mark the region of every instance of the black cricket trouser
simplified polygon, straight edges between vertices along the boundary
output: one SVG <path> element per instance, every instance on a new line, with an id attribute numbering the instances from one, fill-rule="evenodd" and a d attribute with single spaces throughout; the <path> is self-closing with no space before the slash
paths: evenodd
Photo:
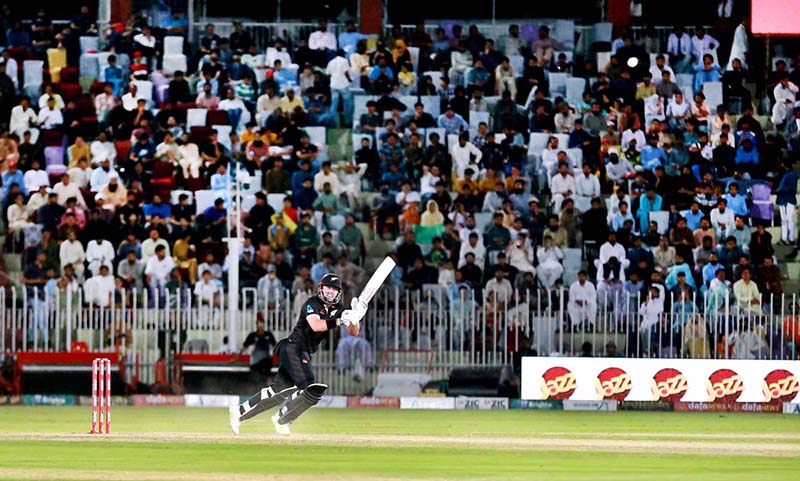
<path id="1" fill-rule="evenodd" d="M 283 339 L 275 349 L 280 358 L 278 373 L 275 380 L 277 387 L 276 391 L 289 387 L 295 386 L 300 390 L 304 389 L 315 382 L 315 377 L 310 364 L 310 355 L 298 344 L 289 339 Z"/>

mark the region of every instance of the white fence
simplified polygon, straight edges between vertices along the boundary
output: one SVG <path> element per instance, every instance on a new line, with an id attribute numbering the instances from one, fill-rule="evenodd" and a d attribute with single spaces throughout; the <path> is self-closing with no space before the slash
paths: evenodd
<path id="1" fill-rule="evenodd" d="M 569 302 L 566 290 L 514 292 L 509 298 L 484 292 L 479 296 L 443 286 L 428 285 L 421 291 L 402 291 L 398 288 L 384 288 L 372 302 L 367 316 L 362 323 L 362 339 L 342 340 L 339 331 L 332 331 L 312 360 L 320 378 L 330 382 L 337 393 L 360 394 L 372 387 L 383 362 L 385 371 L 426 371 L 431 356 L 433 379 L 446 378 L 452 368 L 509 365 L 515 362 L 515 353 L 534 348 L 538 355 L 774 359 L 795 358 L 795 346 L 789 342 L 800 324 L 796 295 L 764 299 L 761 311 L 741 311 L 732 298 L 721 299 L 716 308 L 707 307 L 698 295 L 692 302 L 679 303 L 668 294 L 659 315 L 646 317 L 640 307 L 644 299 L 638 296 L 601 299 L 592 323 L 585 318 L 595 308 L 591 304 L 581 307 Z M 29 290 L 27 295 L 14 289 L 0 294 L 0 351 L 8 355 L 23 351 L 68 351 L 78 347 L 100 352 L 118 351 L 126 356 L 129 380 L 139 371 L 141 383 L 153 383 L 155 362 L 164 358 L 171 365 L 172 353 L 195 352 L 217 353 L 229 331 L 225 292 L 219 290 L 216 303 L 200 302 L 188 290 L 165 292 L 156 300 L 150 292 L 118 292 L 112 305 L 104 308 L 85 304 L 82 291 L 55 291 L 53 295 L 44 295 L 42 290 Z M 242 290 L 236 338 L 239 344 L 254 327 L 260 311 L 268 328 L 279 339 L 291 333 L 304 299 L 298 302 L 285 290 L 264 295 L 251 288 Z M 580 325 L 572 322 L 572 315 L 585 319 Z"/>

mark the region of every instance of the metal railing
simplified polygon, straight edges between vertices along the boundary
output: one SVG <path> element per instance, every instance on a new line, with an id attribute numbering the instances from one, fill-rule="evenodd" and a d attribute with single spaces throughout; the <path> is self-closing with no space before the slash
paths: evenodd
<path id="1" fill-rule="evenodd" d="M 294 46 L 298 46 L 300 39 L 307 39 L 310 34 L 317 29 L 317 23 L 289 22 L 252 22 L 242 19 L 244 29 L 250 34 L 260 52 L 265 50 L 275 39 L 280 38 Z M 465 27 L 473 24 L 477 25 L 480 31 L 485 37 L 497 40 L 507 34 L 508 28 L 511 24 L 521 25 L 535 21 L 531 19 L 522 19 L 518 20 L 504 20 L 495 22 L 463 20 L 460 24 Z M 217 34 L 227 38 L 233 31 L 233 19 L 227 18 L 212 18 L 204 17 L 198 19 L 194 25 L 194 39 L 198 40 L 203 36 L 206 25 L 210 23 L 215 25 Z M 593 25 L 579 25 L 575 24 L 575 36 L 574 53 L 587 54 L 593 41 Z M 674 26 L 653 26 L 662 52 L 666 50 L 667 40 Z M 643 40 L 646 36 L 646 26 L 631 26 L 636 41 Z M 341 23 L 328 23 L 328 30 L 337 36 L 344 31 L 345 25 Z M 437 23 L 427 23 L 424 30 L 434 39 L 435 32 L 441 25 Z M 416 25 L 404 24 L 399 26 L 405 35 L 411 35 L 416 29 Z M 392 26 L 386 25 L 383 30 L 383 36 L 391 35 Z M 688 26 L 687 31 L 692 32 L 695 26 Z M 712 31 L 712 26 L 705 26 L 707 30 Z"/>
<path id="2" fill-rule="evenodd" d="M 744 309 L 728 294 L 708 301 L 698 294 L 684 303 L 667 294 L 660 307 L 650 311 L 641 307 L 647 300 L 640 294 L 624 296 L 619 290 L 581 307 L 567 297 L 568 290 L 475 293 L 437 285 L 426 285 L 423 290 L 403 291 L 399 287 L 385 288 L 374 298 L 364 321 L 361 338 L 344 341 L 340 331 L 331 331 L 313 361 L 321 379 L 326 378 L 337 393 L 362 394 L 375 385 L 378 365 L 385 352 L 432 352 L 432 378 L 446 378 L 452 368 L 510 365 L 517 353 L 540 355 L 776 359 L 796 358 L 796 346 L 789 337 L 800 332 L 800 320 L 796 295 L 764 296 L 763 305 Z M 141 372 L 140 383 L 153 383 L 156 361 L 187 350 L 217 353 L 229 331 L 226 298 L 221 288 L 209 301 L 200 302 L 188 289 L 155 293 L 148 290 L 116 293 L 114 302 L 104 307 L 89 304 L 82 290 L 27 290 L 27 295 L 13 288 L 0 294 L 0 351 L 6 355 L 27 351 L 69 351 L 78 346 L 94 351 L 119 351 L 127 360 L 126 380 L 131 381 L 135 372 Z M 290 333 L 305 302 L 283 289 L 265 293 L 243 288 L 235 335 L 239 343 L 253 330 L 260 311 L 268 329 L 279 339 Z M 417 358 L 393 355 L 388 370 L 427 370 Z"/>

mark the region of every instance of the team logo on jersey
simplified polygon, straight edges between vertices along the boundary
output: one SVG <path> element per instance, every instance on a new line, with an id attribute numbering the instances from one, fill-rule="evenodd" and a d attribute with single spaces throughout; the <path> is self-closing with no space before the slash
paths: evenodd
<path id="1" fill-rule="evenodd" d="M 312 313 L 313 311 L 313 306 L 312 308 L 311 304 L 307 304 L 306 307 L 306 312 L 308 313 Z"/>

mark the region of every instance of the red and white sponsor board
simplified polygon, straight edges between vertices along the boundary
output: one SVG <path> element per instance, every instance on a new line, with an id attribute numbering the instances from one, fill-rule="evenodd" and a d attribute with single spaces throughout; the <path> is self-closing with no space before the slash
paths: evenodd
<path id="1" fill-rule="evenodd" d="M 522 362 L 522 399 L 591 400 L 695 402 L 706 403 L 780 403 L 800 400 L 800 363 L 789 361 L 669 359 L 568 358 L 544 357 L 525 357 Z"/>

